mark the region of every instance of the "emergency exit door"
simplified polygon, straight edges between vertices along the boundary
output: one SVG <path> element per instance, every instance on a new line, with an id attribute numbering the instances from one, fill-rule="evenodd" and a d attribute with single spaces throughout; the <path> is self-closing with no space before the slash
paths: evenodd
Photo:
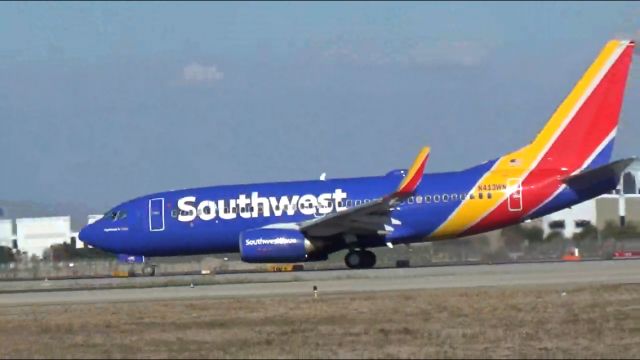
<path id="1" fill-rule="evenodd" d="M 150 231 L 163 231 L 165 227 L 164 218 L 164 198 L 149 199 L 149 227 Z"/>
<path id="2" fill-rule="evenodd" d="M 520 179 L 514 179 L 508 179 L 507 184 L 507 188 L 510 192 L 508 198 L 508 210 L 513 212 L 517 212 L 522 211 L 523 207 L 522 198 L 522 187 Z"/>

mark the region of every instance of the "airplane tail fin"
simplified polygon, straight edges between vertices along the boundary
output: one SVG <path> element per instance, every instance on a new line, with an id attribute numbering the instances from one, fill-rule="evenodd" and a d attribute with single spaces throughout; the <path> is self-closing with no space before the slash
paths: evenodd
<path id="1" fill-rule="evenodd" d="M 627 79 L 635 43 L 631 41 L 613 40 L 608 42 L 569 94 L 556 110 L 544 127 L 530 144 L 504 158 L 503 166 L 545 169 L 561 169 L 572 172 L 588 168 L 594 168 L 609 163 L 611 156 Z"/>

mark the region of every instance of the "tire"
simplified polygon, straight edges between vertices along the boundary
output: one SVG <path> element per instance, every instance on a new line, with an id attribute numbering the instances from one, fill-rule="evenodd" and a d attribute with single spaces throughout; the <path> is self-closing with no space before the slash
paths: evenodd
<path id="1" fill-rule="evenodd" d="M 151 265 L 144 265 L 142 269 L 142 271 L 143 275 L 148 276 L 154 276 L 155 274 L 155 266 Z"/>
<path id="2" fill-rule="evenodd" d="M 352 269 L 362 269 L 371 268 L 375 265 L 376 261 L 376 257 L 374 253 L 370 251 L 362 250 L 360 251 L 350 251 L 345 257 L 345 262 L 346 266 Z"/>
<path id="3" fill-rule="evenodd" d="M 363 251 L 364 258 L 364 262 L 363 263 L 362 268 L 372 268 L 375 266 L 376 262 L 376 254 L 370 251 Z"/>
<path id="4" fill-rule="evenodd" d="M 361 267 L 363 261 L 363 257 L 360 251 L 349 251 L 345 257 L 345 262 L 346 266 L 352 269 L 357 269 Z"/>

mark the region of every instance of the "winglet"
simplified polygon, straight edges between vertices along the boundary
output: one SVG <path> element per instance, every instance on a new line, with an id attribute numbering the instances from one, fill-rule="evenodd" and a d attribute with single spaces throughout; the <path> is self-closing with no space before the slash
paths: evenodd
<path id="1" fill-rule="evenodd" d="M 397 189 L 396 193 L 402 193 L 404 194 L 413 193 L 419 184 L 423 176 L 425 166 L 429 156 L 430 152 L 430 147 L 424 147 L 420 152 L 416 158 L 413 164 L 407 173 L 404 179 Z"/>

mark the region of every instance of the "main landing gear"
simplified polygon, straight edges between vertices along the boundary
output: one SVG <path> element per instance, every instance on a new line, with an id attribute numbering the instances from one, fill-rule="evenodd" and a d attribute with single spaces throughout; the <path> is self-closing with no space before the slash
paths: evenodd
<path id="1" fill-rule="evenodd" d="M 145 276 L 153 276 L 155 275 L 155 271 L 156 265 L 145 263 L 142 268 L 142 274 Z"/>
<path id="2" fill-rule="evenodd" d="M 352 269 L 364 269 L 371 268 L 375 265 L 376 261 L 376 257 L 374 253 L 370 251 L 366 250 L 353 250 L 349 251 L 345 257 L 345 262 L 346 266 Z"/>

